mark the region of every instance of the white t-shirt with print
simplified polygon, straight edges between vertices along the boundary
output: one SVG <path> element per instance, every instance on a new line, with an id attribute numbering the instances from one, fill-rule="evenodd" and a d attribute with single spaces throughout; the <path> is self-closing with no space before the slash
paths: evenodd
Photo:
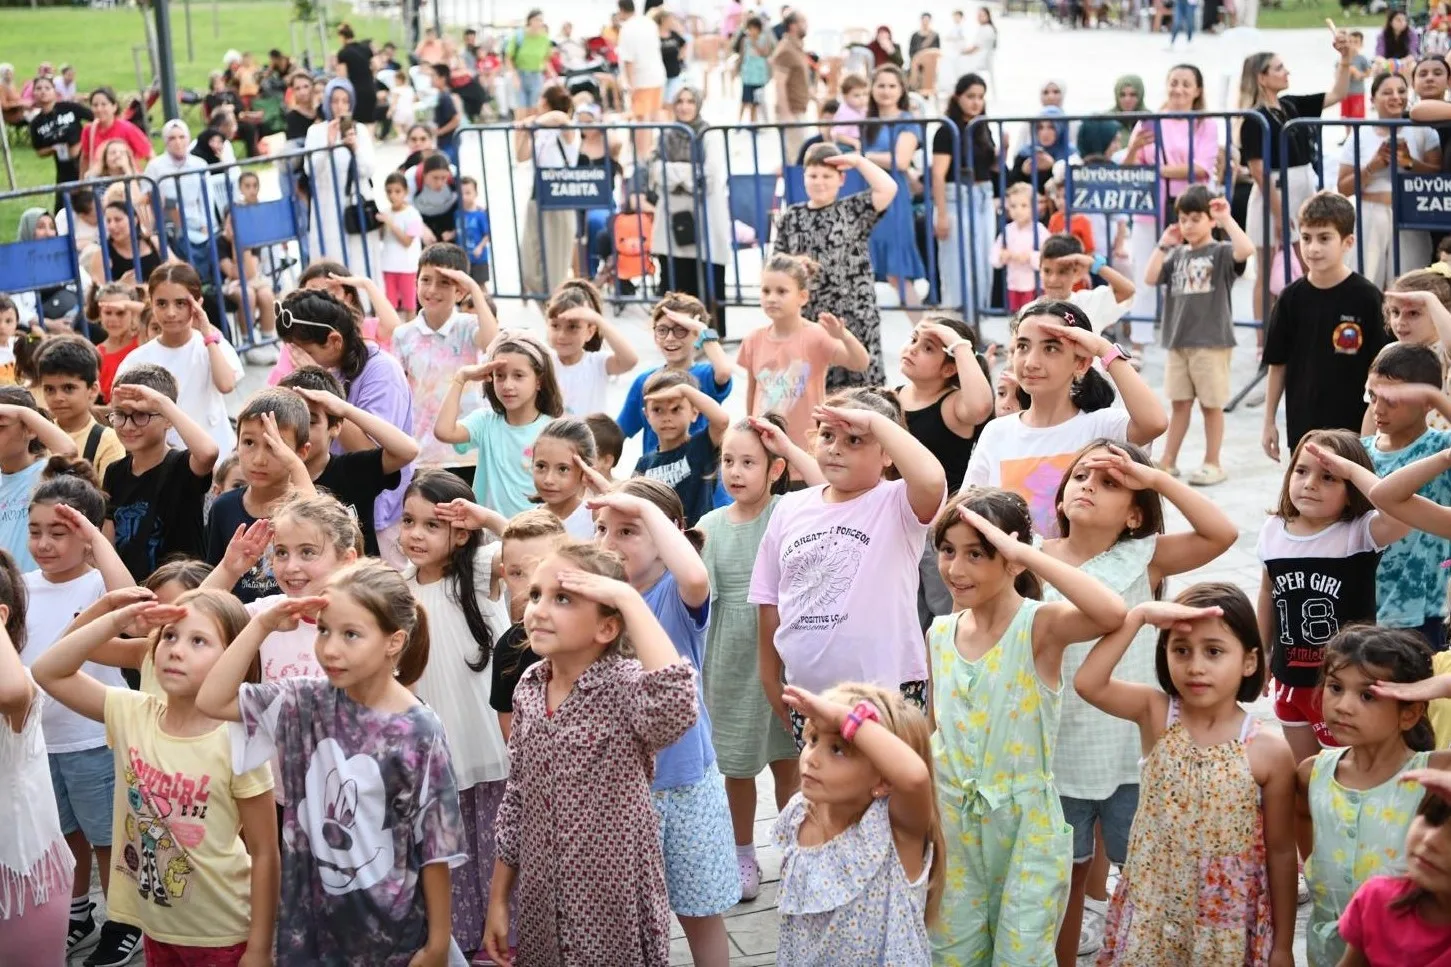
<path id="1" fill-rule="evenodd" d="M 590 414 L 605 411 L 607 387 L 609 376 L 606 369 L 610 354 L 603 350 L 584 353 L 579 361 L 572 365 L 564 365 L 555 354 L 554 359 L 555 372 L 563 397 L 566 413 L 582 418 Z"/>
<path id="2" fill-rule="evenodd" d="M 82 611 L 89 607 L 105 594 L 105 581 L 97 569 L 91 569 L 75 579 L 60 583 L 52 583 L 38 569 L 22 575 L 27 591 L 26 629 L 27 643 L 21 654 L 23 664 L 28 668 L 58 641 L 67 625 Z M 105 725 L 81 715 L 47 695 L 43 710 L 43 729 L 49 754 L 83 751 L 103 747 L 107 744 Z M 118 669 L 87 661 L 81 670 L 104 685 L 125 688 L 126 684 Z"/>
<path id="3" fill-rule="evenodd" d="M 1126 441 L 1130 417 L 1126 409 L 1109 407 L 1091 412 L 1082 412 L 1060 424 L 1041 428 L 1025 425 L 1018 413 L 992 420 L 984 428 L 970 458 L 963 485 L 964 489 L 982 486 L 996 487 L 1019 494 L 1028 502 L 1036 530 L 1045 537 L 1058 537 L 1054 503 L 1059 485 L 1073 458 L 1086 445 L 1098 437 Z"/>

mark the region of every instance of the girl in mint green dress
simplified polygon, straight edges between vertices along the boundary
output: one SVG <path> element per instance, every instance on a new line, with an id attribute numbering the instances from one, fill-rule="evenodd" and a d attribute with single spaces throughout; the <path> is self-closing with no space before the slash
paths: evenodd
<path id="1" fill-rule="evenodd" d="M 932 745 L 946 847 L 947 889 L 933 940 L 934 962 L 952 967 L 994 964 L 1053 965 L 1055 936 L 1068 897 L 1072 836 L 1053 785 L 1051 766 L 1062 694 L 1062 652 L 1070 643 L 1092 639 L 1121 626 L 1126 610 L 1121 598 L 1092 577 L 1033 548 L 1030 509 L 1020 496 L 1001 490 L 973 489 L 951 499 L 932 529 L 940 573 L 953 597 L 955 614 L 937 619 L 928 633 L 936 730 Z M 1040 602 L 1041 580 L 1051 583 L 1067 600 Z"/>
<path id="2" fill-rule="evenodd" d="M 1401 778 L 1412 769 L 1451 767 L 1451 752 L 1431 752 L 1435 742 L 1423 703 L 1396 700 L 1397 686 L 1377 690 L 1375 682 L 1412 684 L 1432 678 L 1431 650 L 1418 632 L 1356 625 L 1343 630 L 1328 642 L 1323 665 L 1322 709 L 1328 726 L 1343 747 L 1325 750 L 1299 764 L 1298 797 L 1300 812 L 1311 820 L 1301 827 L 1311 849 L 1304 871 L 1313 904 L 1307 929 L 1307 953 L 1310 967 L 1336 967 L 1347 949 L 1337 924 L 1358 887 L 1375 875 L 1403 875 L 1405 836 L 1425 791 L 1419 784 Z"/>

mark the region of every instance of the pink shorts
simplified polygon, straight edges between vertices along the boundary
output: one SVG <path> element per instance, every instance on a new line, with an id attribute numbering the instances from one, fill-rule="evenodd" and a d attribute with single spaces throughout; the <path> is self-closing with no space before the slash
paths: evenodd
<path id="1" fill-rule="evenodd" d="M 154 940 L 148 936 L 143 938 L 145 964 L 149 967 L 236 967 L 247 948 L 246 942 L 222 947 L 203 947 L 175 945 Z"/>
<path id="2" fill-rule="evenodd" d="M 1033 302 L 1036 296 L 1036 292 L 1031 290 L 1009 290 L 1007 292 L 1007 308 L 1009 313 L 1015 315 L 1025 306 Z"/>
<path id="3" fill-rule="evenodd" d="M 409 273 L 383 272 L 384 287 L 387 300 L 393 308 L 412 312 L 417 308 L 416 285 L 416 275 Z"/>
<path id="4" fill-rule="evenodd" d="M 1287 727 L 1311 727 L 1322 747 L 1335 748 L 1340 746 L 1324 721 L 1321 705 L 1321 689 L 1317 687 L 1293 687 L 1274 681 L 1274 712 L 1281 725 Z"/>

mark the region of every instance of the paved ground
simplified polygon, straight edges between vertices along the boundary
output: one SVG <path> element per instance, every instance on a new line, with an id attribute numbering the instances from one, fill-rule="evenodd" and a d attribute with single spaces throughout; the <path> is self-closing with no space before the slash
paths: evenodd
<path id="1" fill-rule="evenodd" d="M 1197 40 L 1192 48 L 1169 52 L 1160 38 L 1116 31 L 1082 32 L 1043 30 L 1033 21 L 1020 17 L 999 20 L 1002 39 L 989 105 L 995 117 L 1012 117 L 1034 110 L 1038 85 L 1051 74 L 1067 78 L 1069 113 L 1092 113 L 1108 108 L 1115 76 L 1129 69 L 1142 74 L 1148 86 L 1148 104 L 1159 103 L 1167 68 L 1184 60 L 1203 66 L 1211 108 L 1222 107 L 1241 58 L 1256 49 L 1277 49 L 1297 73 L 1292 90 L 1319 90 L 1329 82 L 1330 50 L 1323 31 L 1277 32 L 1264 38 L 1254 32 Z M 1259 452 L 1261 409 L 1241 409 L 1228 415 L 1224 465 L 1231 479 L 1213 490 L 1214 498 L 1240 526 L 1240 540 L 1215 563 L 1179 581 L 1230 580 L 1254 595 L 1260 575 L 1253 549 L 1258 529 L 1279 488 L 1283 471 Z M 727 915 L 735 965 L 773 963 L 776 944 L 776 892 L 780 856 L 766 841 L 775 812 L 768 773 L 761 780 L 756 842 L 765 880 L 759 899 L 739 905 Z M 897 374 L 898 352 L 911 328 L 902 313 L 885 313 L 883 333 L 888 373 Z M 656 356 L 641 313 L 632 308 L 623 314 L 623 329 L 640 350 L 644 365 L 656 365 Z M 818 29 L 839 29 L 843 7 L 820 0 L 797 0 Z M 1244 328 L 1233 365 L 1236 387 L 1254 376 L 1254 332 Z M 598 4 L 559 0 L 546 6 L 585 25 L 600 15 Z M 506 198 L 509 183 L 501 145 L 489 148 L 489 181 Z M 510 265 L 507 207 L 496 201 L 493 216 L 500 261 Z M 717 80 L 706 110 L 712 122 L 734 121 L 735 103 L 721 96 Z M 536 310 L 507 302 L 500 311 L 506 325 L 539 325 Z M 1203 442 L 1197 416 L 1180 461 L 1184 468 L 1196 467 Z M 885 16 L 903 42 L 915 25 L 916 7 Z M 762 323 L 758 312 L 732 309 L 729 328 L 737 335 Z M 1153 385 L 1162 385 L 1163 352 L 1150 349 L 1144 373 Z M 496 21 L 522 14 L 525 5 L 507 0 L 490 7 Z M 263 372 L 253 369 L 233 400 L 235 410 L 246 393 L 263 384 Z M 404 153 L 395 146 L 380 147 L 379 170 L 399 164 Z M 671 963 L 689 964 L 688 951 L 677 930 Z M 612 382 L 610 403 L 621 403 L 630 376 Z M 984 323 L 985 338 L 1003 338 L 1006 330 L 1001 320 Z M 465 150 L 464 170 L 483 174 L 478 154 Z M 1243 282 L 1236 294 L 1237 318 L 1248 318 Z M 726 404 L 733 412 L 744 413 L 743 391 L 737 391 Z M 741 272 L 743 281 L 755 277 L 748 258 Z M 1297 963 L 1304 963 L 1303 935 L 1297 943 Z M 945 24 L 948 7 L 938 10 L 939 30 Z M 463 0 L 444 0 L 445 15 Z M 636 454 L 627 448 L 623 464 L 631 466 Z M 1257 705 L 1254 712 L 1268 718 L 1268 709 Z"/>

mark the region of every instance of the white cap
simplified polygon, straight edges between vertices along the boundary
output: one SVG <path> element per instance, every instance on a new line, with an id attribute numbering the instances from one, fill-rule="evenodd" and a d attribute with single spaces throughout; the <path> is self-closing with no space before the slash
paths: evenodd
<path id="1" fill-rule="evenodd" d="M 189 138 L 190 134 L 189 127 L 184 120 L 177 118 L 169 120 L 163 125 L 162 132 L 163 140 L 169 137 L 174 130 L 179 130 Z"/>

